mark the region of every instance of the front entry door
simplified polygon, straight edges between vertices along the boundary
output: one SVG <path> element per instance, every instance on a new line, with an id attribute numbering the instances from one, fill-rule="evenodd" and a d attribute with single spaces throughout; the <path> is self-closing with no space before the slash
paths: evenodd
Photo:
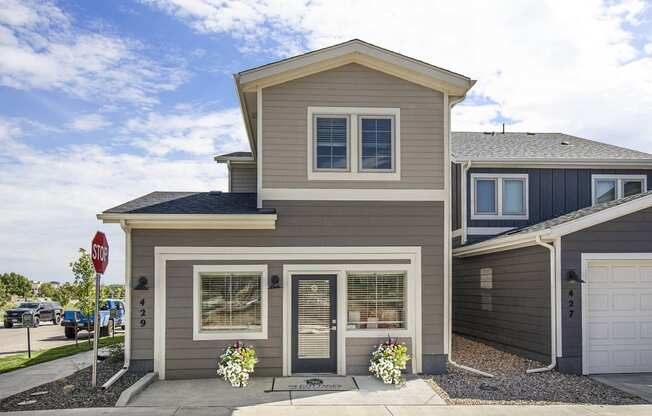
<path id="1" fill-rule="evenodd" d="M 337 306 L 336 302 L 337 286 L 337 275 L 294 275 L 292 281 L 292 373 L 337 373 Z"/>

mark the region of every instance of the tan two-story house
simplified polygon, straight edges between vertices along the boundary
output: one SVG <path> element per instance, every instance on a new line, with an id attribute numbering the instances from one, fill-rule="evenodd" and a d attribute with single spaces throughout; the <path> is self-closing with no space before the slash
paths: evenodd
<path id="1" fill-rule="evenodd" d="M 234 76 L 251 150 L 215 157 L 229 168 L 229 192 L 155 192 L 105 211 L 97 216 L 106 223 L 120 223 L 126 234 L 126 268 L 130 316 L 127 334 L 127 365 L 151 368 L 163 379 L 216 376 L 217 358 L 225 346 L 239 340 L 256 347 L 258 358 L 257 375 L 288 375 L 302 373 L 367 374 L 371 349 L 390 335 L 408 344 L 411 360 L 407 370 L 412 373 L 439 373 L 445 371 L 450 345 L 450 168 L 449 152 L 451 107 L 462 100 L 475 81 L 466 77 L 358 40 L 351 41 L 242 72 Z"/>

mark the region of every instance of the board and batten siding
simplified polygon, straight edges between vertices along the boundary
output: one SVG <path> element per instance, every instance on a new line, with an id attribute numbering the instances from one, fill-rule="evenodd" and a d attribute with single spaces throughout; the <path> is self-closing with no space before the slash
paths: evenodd
<path id="1" fill-rule="evenodd" d="M 562 346 L 563 356 L 558 359 L 560 371 L 577 374 L 581 374 L 582 366 L 582 316 L 581 293 L 583 284 L 571 283 L 565 278 L 571 270 L 582 278 L 582 270 L 581 257 L 582 253 L 652 253 L 652 208 L 648 208 L 574 233 L 562 237 L 561 241 L 562 261 L 561 265 L 562 295 Z M 572 289 L 573 295 L 572 300 L 569 296 Z"/>
<path id="2" fill-rule="evenodd" d="M 519 249 L 463 258 L 453 258 L 453 301 L 452 329 L 455 333 L 487 341 L 502 348 L 542 362 L 550 362 L 550 269 L 549 250 L 539 246 L 533 246 Z M 492 272 L 491 288 L 481 286 L 481 272 L 482 268 L 490 268 Z"/>
<path id="3" fill-rule="evenodd" d="M 528 174 L 529 200 L 529 220 L 471 220 L 471 205 L 467 204 L 468 227 L 522 227 L 535 224 L 592 205 L 592 181 L 591 176 L 597 174 L 626 175 L 647 175 L 647 184 L 648 190 L 652 190 L 652 171 L 648 170 L 620 169 L 548 169 L 536 168 L 528 169 L 506 168 L 471 168 L 467 176 L 467 201 L 470 201 L 470 194 L 473 190 L 471 184 L 471 173 L 521 173 Z"/>
<path id="4" fill-rule="evenodd" d="M 216 247 L 241 246 L 269 247 L 344 246 L 422 246 L 422 345 L 424 372 L 428 363 L 445 363 L 444 349 L 443 312 L 444 249 L 443 244 L 444 210 L 442 202 L 410 202 L 380 201 L 372 203 L 359 201 L 267 201 L 263 206 L 276 208 L 278 215 L 276 230 L 153 230 L 136 229 L 132 231 L 132 288 L 136 285 L 140 276 L 148 277 L 148 291 L 133 291 L 131 308 L 135 311 L 140 309 L 138 302 L 141 298 L 146 301 L 149 317 L 144 328 L 139 327 L 140 317 L 132 313 L 132 359 L 151 363 L 153 356 L 154 266 L 154 247 L 159 246 Z M 183 355 L 176 355 L 174 372 L 179 377 L 207 375 L 207 371 L 180 367 L 184 363 Z M 173 300 L 181 310 L 185 307 L 192 312 L 192 293 L 186 290 L 185 295 Z M 177 334 L 192 341 L 192 327 Z M 216 359 L 219 349 L 214 349 L 213 356 L 201 358 L 205 362 Z M 272 298 L 277 295 L 270 290 L 270 308 L 278 301 Z M 271 359 L 268 367 L 270 372 L 276 371 L 276 363 Z M 373 338 L 367 340 L 374 344 L 381 341 Z M 191 286 L 192 275 L 187 278 Z M 275 272 L 269 269 L 270 276 Z M 178 353 L 183 354 L 183 347 Z"/>
<path id="5" fill-rule="evenodd" d="M 253 193 L 257 192 L 257 173 L 256 164 L 253 163 L 249 164 L 231 164 L 229 172 L 230 188 L 230 192 L 239 193 Z"/>
<path id="6" fill-rule="evenodd" d="M 263 137 L 263 188 L 323 188 L 398 189 L 444 189 L 444 97 L 442 93 L 358 64 L 350 64 L 263 89 L 263 115 L 262 119 Z M 401 180 L 377 181 L 345 181 L 307 180 L 307 110 L 308 106 L 400 108 L 401 154 Z M 351 145 L 357 146 L 357 138 L 351 138 Z"/>

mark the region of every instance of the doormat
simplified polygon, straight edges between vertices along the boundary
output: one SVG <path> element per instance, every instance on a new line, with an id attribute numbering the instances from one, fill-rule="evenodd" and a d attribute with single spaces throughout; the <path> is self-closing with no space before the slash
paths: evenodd
<path id="1" fill-rule="evenodd" d="M 272 385 L 272 389 L 267 391 L 340 391 L 359 390 L 358 386 L 354 378 L 350 376 L 310 376 L 300 377 L 295 376 L 291 377 L 274 377 Z"/>

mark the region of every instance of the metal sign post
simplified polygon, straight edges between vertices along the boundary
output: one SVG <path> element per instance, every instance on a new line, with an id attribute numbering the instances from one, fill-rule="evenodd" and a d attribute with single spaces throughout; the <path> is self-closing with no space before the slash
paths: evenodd
<path id="1" fill-rule="evenodd" d="M 33 320 L 33 316 L 31 313 L 27 312 L 23 314 L 22 319 L 22 323 L 25 328 L 26 326 L 27 332 L 28 356 L 28 358 L 31 358 L 31 344 L 30 329 L 33 325 L 34 324 Z"/>
<path id="2" fill-rule="evenodd" d="M 100 294 L 100 282 L 101 276 L 104 272 L 108 264 L 109 254 L 109 249 L 108 242 L 104 233 L 98 231 L 92 241 L 91 254 L 94 268 L 96 272 L 95 293 L 94 327 L 93 342 L 92 381 L 92 387 L 95 388 L 97 384 L 97 365 L 99 340 L 100 326 L 99 306 Z"/>

